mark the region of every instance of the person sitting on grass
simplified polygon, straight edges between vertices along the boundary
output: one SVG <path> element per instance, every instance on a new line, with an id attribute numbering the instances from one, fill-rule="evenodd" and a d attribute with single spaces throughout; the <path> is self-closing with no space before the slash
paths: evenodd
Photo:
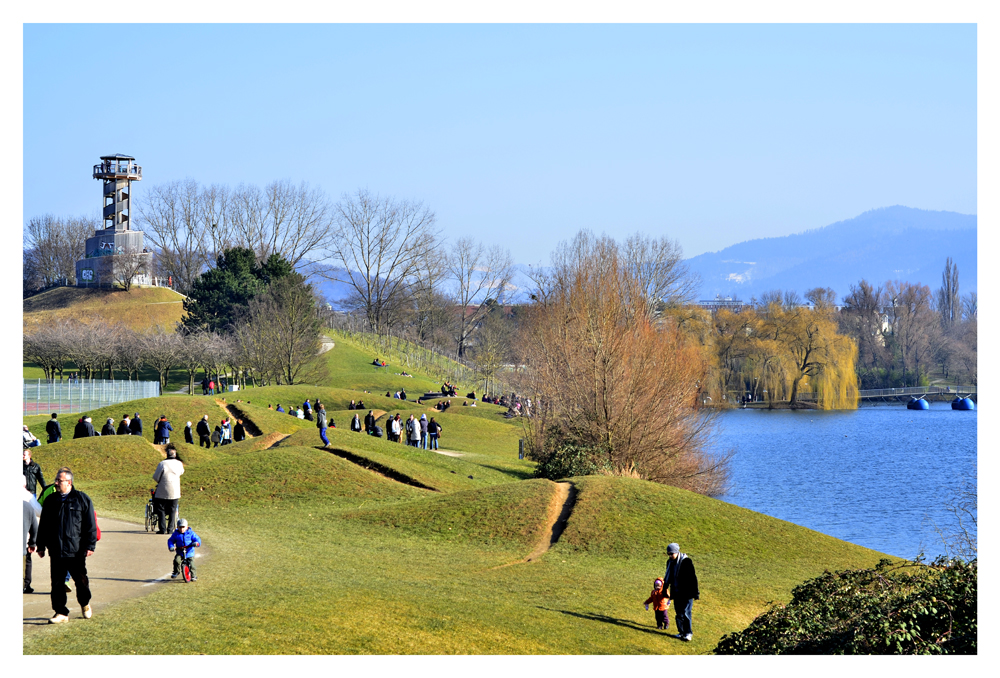
<path id="1" fill-rule="evenodd" d="M 182 564 L 186 559 L 191 575 L 191 580 L 196 581 L 194 558 L 194 548 L 202 545 L 199 536 L 189 527 L 187 519 L 178 519 L 177 527 L 168 539 L 168 547 L 171 552 L 175 552 L 173 563 L 173 572 L 170 578 L 176 578 L 180 575 Z"/>
<path id="2" fill-rule="evenodd" d="M 276 412 L 280 412 L 284 413 L 285 411 L 282 407 L 280 403 L 277 403 Z"/>
<path id="3" fill-rule="evenodd" d="M 116 435 L 116 431 L 113 418 L 108 417 L 106 422 L 101 431 L 101 436 L 111 436 Z"/>
<path id="4" fill-rule="evenodd" d="M 23 425 L 23 448 L 35 447 L 40 445 L 40 441 L 29 430 L 28 425 Z"/>
<path id="5" fill-rule="evenodd" d="M 658 630 L 669 629 L 669 618 L 667 613 L 670 600 L 663 587 L 663 580 L 659 578 L 654 580 L 652 592 L 644 604 L 647 611 L 651 602 L 654 606 L 654 616 Z"/>

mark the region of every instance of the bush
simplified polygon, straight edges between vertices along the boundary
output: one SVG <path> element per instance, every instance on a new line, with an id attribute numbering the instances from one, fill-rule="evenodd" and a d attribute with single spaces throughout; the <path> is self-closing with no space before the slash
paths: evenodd
<path id="1" fill-rule="evenodd" d="M 593 475 L 607 470 L 607 464 L 599 462 L 600 456 L 595 450 L 587 447 L 568 443 L 564 443 L 549 456 L 539 461 L 535 471 L 535 476 L 555 480 L 577 476 Z"/>
<path id="2" fill-rule="evenodd" d="M 715 654 L 975 654 L 977 650 L 977 561 L 947 560 L 940 558 L 930 565 L 914 562 L 893 563 L 883 558 L 874 568 L 827 573 L 794 588 L 791 602 L 786 605 L 774 605 L 742 631 L 724 636 L 714 650 Z"/>

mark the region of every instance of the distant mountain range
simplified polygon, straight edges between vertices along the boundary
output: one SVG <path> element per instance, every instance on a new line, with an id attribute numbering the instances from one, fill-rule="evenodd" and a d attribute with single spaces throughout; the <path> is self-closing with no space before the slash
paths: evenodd
<path id="1" fill-rule="evenodd" d="M 862 278 L 877 286 L 896 279 L 927 284 L 933 291 L 939 287 L 946 257 L 951 256 L 958 268 L 961 294 L 977 290 L 977 216 L 893 206 L 869 211 L 854 218 L 790 236 L 749 240 L 713 253 L 707 253 L 685 260 L 692 271 L 700 275 L 702 283 L 699 299 L 729 296 L 747 301 L 772 289 L 793 290 L 802 295 L 813 287 L 831 287 L 840 301 Z M 310 281 L 330 301 L 335 303 L 349 295 L 350 285 L 313 276 Z M 532 286 L 526 266 L 518 266 L 514 280 L 513 299 L 524 303 Z M 303 273 L 309 273 L 316 264 L 304 260 L 298 268 Z"/>
<path id="2" fill-rule="evenodd" d="M 700 300 L 729 296 L 747 301 L 770 289 L 793 290 L 801 295 L 813 287 L 831 287 L 840 301 L 849 292 L 850 286 L 864 279 L 877 286 L 896 279 L 928 285 L 933 291 L 940 287 L 946 257 L 951 256 L 959 270 L 960 294 L 977 290 L 977 216 L 893 206 L 869 211 L 857 217 L 794 235 L 746 241 L 713 253 L 707 253 L 685 260 L 692 272 L 698 273 L 702 281 Z"/>

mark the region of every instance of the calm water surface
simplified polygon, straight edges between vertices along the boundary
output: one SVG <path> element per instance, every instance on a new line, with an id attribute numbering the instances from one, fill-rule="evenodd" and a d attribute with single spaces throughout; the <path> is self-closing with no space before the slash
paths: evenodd
<path id="1" fill-rule="evenodd" d="M 908 411 L 904 405 L 868 405 L 851 412 L 735 410 L 722 413 L 716 449 L 737 449 L 732 462 L 731 492 L 719 499 L 813 529 L 847 541 L 899 557 L 912 558 L 922 551 L 930 558 L 945 551 L 933 524 L 954 525 L 954 519 L 945 509 L 946 501 L 963 480 L 975 480 L 977 465 L 977 411 L 953 411 L 948 403 L 931 403 L 930 411 Z"/>

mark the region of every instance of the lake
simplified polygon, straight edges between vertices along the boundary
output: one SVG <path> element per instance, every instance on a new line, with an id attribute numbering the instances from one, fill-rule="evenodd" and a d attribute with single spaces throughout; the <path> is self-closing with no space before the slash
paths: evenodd
<path id="1" fill-rule="evenodd" d="M 721 500 L 822 532 L 831 536 L 895 556 L 912 558 L 922 551 L 929 559 L 946 551 L 933 525 L 954 526 L 955 519 L 946 509 L 956 488 L 964 481 L 975 481 L 977 470 L 977 411 L 953 411 L 948 403 L 932 403 L 929 411 L 908 411 L 904 405 L 865 405 L 854 411 L 729 410 L 721 414 L 715 450 L 737 449 L 732 461 L 731 489 Z"/>

